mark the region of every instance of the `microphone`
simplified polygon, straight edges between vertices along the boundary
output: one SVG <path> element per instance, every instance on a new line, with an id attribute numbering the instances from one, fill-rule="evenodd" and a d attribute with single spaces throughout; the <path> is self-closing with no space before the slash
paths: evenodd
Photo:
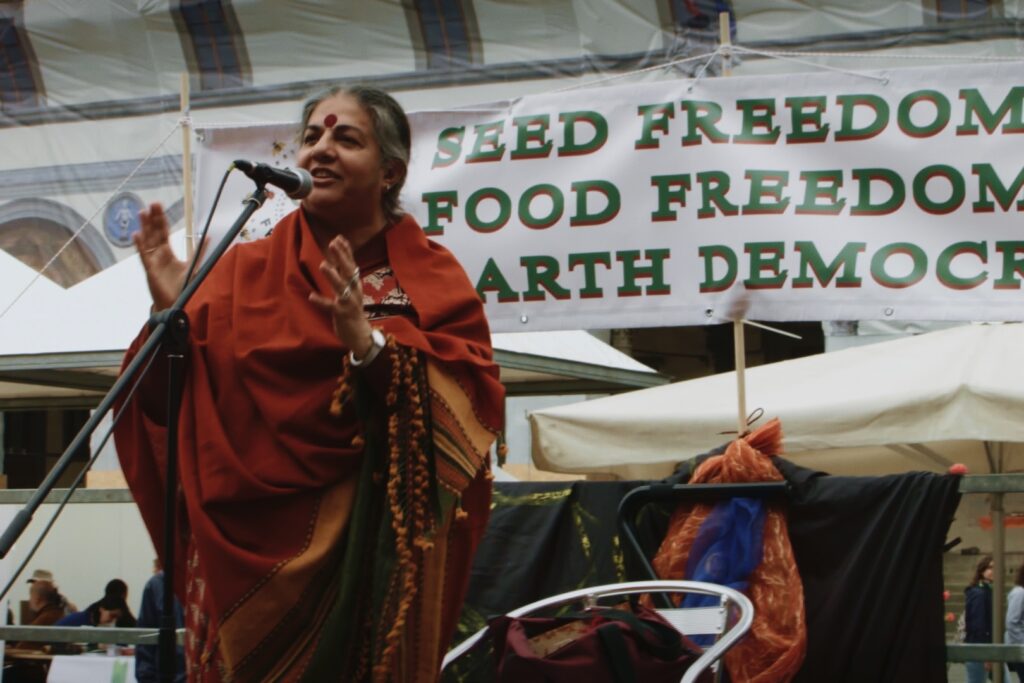
<path id="1" fill-rule="evenodd" d="M 284 190 L 288 197 L 295 199 L 300 199 L 309 195 L 312 189 L 312 178 L 309 172 L 303 169 L 276 168 L 263 163 L 254 163 L 250 161 L 240 159 L 233 162 L 233 166 L 258 183 L 269 184 Z"/>

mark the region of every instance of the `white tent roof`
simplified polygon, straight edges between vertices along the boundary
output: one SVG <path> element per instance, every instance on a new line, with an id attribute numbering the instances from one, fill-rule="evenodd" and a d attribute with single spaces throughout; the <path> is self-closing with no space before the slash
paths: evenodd
<path id="1" fill-rule="evenodd" d="M 11 355 L 92 351 L 123 350 L 137 334 L 142 320 L 146 320 L 151 302 L 138 256 L 126 259 L 67 289 L 60 287 L 5 252 L 0 251 L 0 311 L 7 311 L 0 318 L 0 356 Z"/>
<path id="2" fill-rule="evenodd" d="M 747 407 L 782 420 L 786 458 L 833 473 L 882 473 L 920 469 L 942 471 L 955 462 L 965 462 L 975 474 L 990 471 L 1000 448 L 1008 459 L 1002 469 L 1012 469 L 1024 436 L 1024 364 L 1017 362 L 1024 346 L 1024 325 L 970 325 L 913 337 L 757 367 L 746 371 Z M 629 478 L 658 478 L 671 472 L 675 464 L 730 440 L 736 432 L 736 373 L 727 373 L 531 413 L 534 460 L 540 468 L 573 473 L 610 473 Z"/>
<path id="3" fill-rule="evenodd" d="M 102 395 L 116 376 L 122 354 L 148 316 L 150 300 L 139 258 L 132 256 L 65 290 L 0 249 L 0 409 L 45 399 L 56 405 L 62 401 L 81 404 Z M 494 334 L 495 357 L 501 366 L 503 382 L 520 386 L 522 394 L 536 391 L 594 391 L 659 385 L 668 379 L 582 330 L 545 333 Z M 173 237 L 179 252 L 183 252 L 183 233 L 179 230 Z"/>

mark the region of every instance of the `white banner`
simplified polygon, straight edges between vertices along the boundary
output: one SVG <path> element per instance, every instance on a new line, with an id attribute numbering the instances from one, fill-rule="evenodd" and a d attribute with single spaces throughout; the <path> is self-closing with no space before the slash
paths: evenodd
<path id="1" fill-rule="evenodd" d="M 456 254 L 484 299 L 494 331 L 662 326 L 715 323 L 740 317 L 769 320 L 1024 320 L 1024 71 L 1019 63 L 893 70 L 855 75 L 827 73 L 646 83 L 532 96 L 495 106 L 412 114 L 414 148 L 403 203 L 429 234 Z M 254 158 L 285 166 L 294 164 L 294 127 L 211 128 L 201 131 L 197 216 L 205 216 L 220 176 L 232 158 Z M 293 204 L 279 197 L 265 207 L 248 232 L 257 237 Z M 236 200 L 222 203 L 218 224 L 229 225 L 249 181 L 241 177 L 228 186 Z"/>

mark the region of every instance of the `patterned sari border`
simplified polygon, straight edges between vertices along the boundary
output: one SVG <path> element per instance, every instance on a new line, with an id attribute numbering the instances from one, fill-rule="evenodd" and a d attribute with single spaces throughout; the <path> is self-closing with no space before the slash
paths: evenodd
<path id="1" fill-rule="evenodd" d="M 324 592 L 329 590 L 330 577 L 318 576 L 336 548 L 347 527 L 357 482 L 353 479 L 348 479 L 323 493 L 312 528 L 310 540 L 301 552 L 282 566 L 250 594 L 222 623 L 219 630 L 221 656 L 230 670 L 236 670 L 246 665 L 247 661 L 259 655 L 263 643 L 272 635 L 281 643 L 281 633 L 273 633 L 282 623 L 295 620 L 287 617 L 295 614 L 300 606 L 310 613 L 310 619 L 298 620 L 290 637 L 284 640 L 312 645 L 312 634 L 316 634 L 327 610 L 321 609 Z"/>

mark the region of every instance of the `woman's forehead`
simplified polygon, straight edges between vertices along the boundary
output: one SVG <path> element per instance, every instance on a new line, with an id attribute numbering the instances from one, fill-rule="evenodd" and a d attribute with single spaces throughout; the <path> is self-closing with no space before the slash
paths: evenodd
<path id="1" fill-rule="evenodd" d="M 328 128 L 332 128 L 339 123 L 364 128 L 369 124 L 369 117 L 359 102 L 353 97 L 345 93 L 340 93 L 322 101 L 316 106 L 311 114 L 307 125 Z"/>

